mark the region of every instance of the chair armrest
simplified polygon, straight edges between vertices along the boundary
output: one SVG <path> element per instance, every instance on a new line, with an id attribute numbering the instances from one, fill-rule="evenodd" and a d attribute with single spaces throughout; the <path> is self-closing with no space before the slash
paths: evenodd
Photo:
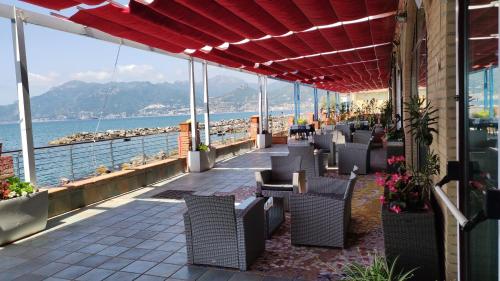
<path id="1" fill-rule="evenodd" d="M 324 174 L 325 168 L 323 162 L 324 164 L 324 154 L 320 152 L 322 151 L 316 150 L 314 152 L 314 156 L 315 176 L 323 176 Z"/>
<path id="2" fill-rule="evenodd" d="M 256 191 L 257 193 L 261 193 L 262 189 L 262 185 L 266 184 L 265 183 L 270 181 L 272 172 L 271 170 L 262 170 L 264 171 L 259 171 L 255 172 L 256 186 Z"/>
<path id="3" fill-rule="evenodd" d="M 265 250 L 265 241 L 266 237 L 265 228 L 265 219 L 264 206 L 266 199 L 258 197 L 244 209 L 239 211 L 236 216 L 239 253 L 239 258 L 240 270 L 247 270 L 248 266 Z"/>
<path id="4" fill-rule="evenodd" d="M 292 173 L 294 174 L 293 175 L 293 179 L 292 181 L 293 189 L 294 193 L 305 193 L 306 191 L 306 172 L 303 170 Z"/>
<path id="5" fill-rule="evenodd" d="M 187 260 L 188 264 L 193 264 L 194 262 L 193 250 L 192 241 L 191 223 L 189 213 L 188 211 L 187 211 L 183 213 L 185 232 L 186 240 Z"/>

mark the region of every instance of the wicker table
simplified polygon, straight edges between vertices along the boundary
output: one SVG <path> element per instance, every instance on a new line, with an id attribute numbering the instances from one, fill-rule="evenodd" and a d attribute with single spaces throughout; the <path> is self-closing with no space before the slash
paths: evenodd
<path id="1" fill-rule="evenodd" d="M 264 207 L 265 211 L 265 220 L 266 224 L 265 226 L 267 239 L 270 239 L 272 235 L 281 225 L 285 220 L 284 198 L 276 197 L 266 197 L 267 200 Z M 243 209 L 251 203 L 257 198 L 252 196 L 237 204 L 236 209 Z"/>

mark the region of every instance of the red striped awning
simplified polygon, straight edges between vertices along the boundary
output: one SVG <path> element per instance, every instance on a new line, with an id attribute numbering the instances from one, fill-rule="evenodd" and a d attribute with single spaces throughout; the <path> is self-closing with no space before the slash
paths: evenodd
<path id="1" fill-rule="evenodd" d="M 394 18 L 399 0 L 318 0 L 314 1 L 304 0 L 247 0 L 237 1 L 231 0 L 199 1 L 195 0 L 159 1 L 130 1 L 128 7 L 96 0 L 66 0 L 58 1 L 24 0 L 37 5 L 58 10 L 82 4 L 99 6 L 81 9 L 68 19 L 74 22 L 97 29 L 115 36 L 128 39 L 173 53 L 185 53 L 195 57 L 220 64 L 282 79 L 315 85 L 320 88 L 342 92 L 352 92 L 385 88 L 388 86 L 393 37 L 396 23 Z"/>

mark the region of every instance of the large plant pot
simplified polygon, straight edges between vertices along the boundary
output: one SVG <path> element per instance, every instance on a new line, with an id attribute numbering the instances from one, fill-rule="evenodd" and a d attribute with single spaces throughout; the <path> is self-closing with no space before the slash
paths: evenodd
<path id="1" fill-rule="evenodd" d="M 256 138 L 256 142 L 257 148 L 264 148 L 271 147 L 272 143 L 272 136 L 273 135 L 265 133 L 267 134 L 258 134 Z"/>
<path id="2" fill-rule="evenodd" d="M 387 172 L 390 173 L 395 172 L 394 166 L 387 164 L 387 159 L 388 159 L 394 156 L 402 156 L 405 154 L 404 147 L 404 143 L 401 141 L 392 141 L 388 140 L 386 146 L 386 160 L 385 162 L 387 166 Z"/>
<path id="3" fill-rule="evenodd" d="M 188 167 L 190 172 L 202 172 L 207 170 L 213 168 L 215 164 L 216 154 L 216 149 L 211 147 L 209 151 L 189 151 L 188 154 Z"/>
<path id="4" fill-rule="evenodd" d="M 385 248 L 385 254 L 389 261 L 393 261 L 397 257 L 397 271 L 403 270 L 407 271 L 416 268 L 413 280 L 440 280 L 440 264 L 439 259 L 435 215 L 432 210 L 424 212 L 412 212 L 396 214 L 390 211 L 384 206 L 382 209 L 382 218 Z"/>
<path id="5" fill-rule="evenodd" d="M 31 195 L 0 201 L 0 245 L 10 243 L 43 230 L 46 228 L 48 213 L 48 194 L 47 190 L 42 192 L 38 192 Z"/>

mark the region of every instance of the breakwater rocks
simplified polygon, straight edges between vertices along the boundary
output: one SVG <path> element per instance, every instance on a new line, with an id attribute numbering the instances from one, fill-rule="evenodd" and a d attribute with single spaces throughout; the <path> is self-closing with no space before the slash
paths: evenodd
<path id="1" fill-rule="evenodd" d="M 92 133 L 94 132 L 81 132 L 77 133 L 50 141 L 48 145 L 59 145 L 79 143 L 108 140 L 123 138 L 127 138 L 143 136 L 147 136 L 175 132 L 179 132 L 179 126 L 167 126 L 169 127 L 145 128 L 140 128 L 125 130 L 109 130 L 102 132 Z M 243 119 L 229 119 L 227 120 L 222 120 L 210 123 L 210 133 L 213 135 L 223 135 L 227 134 L 247 132 L 250 126 L 250 121 Z M 269 121 L 273 132 L 280 132 L 286 130 L 286 121 L 288 117 L 284 116 L 282 117 L 274 117 Z M 199 129 L 204 129 L 204 124 L 199 122 Z"/>

